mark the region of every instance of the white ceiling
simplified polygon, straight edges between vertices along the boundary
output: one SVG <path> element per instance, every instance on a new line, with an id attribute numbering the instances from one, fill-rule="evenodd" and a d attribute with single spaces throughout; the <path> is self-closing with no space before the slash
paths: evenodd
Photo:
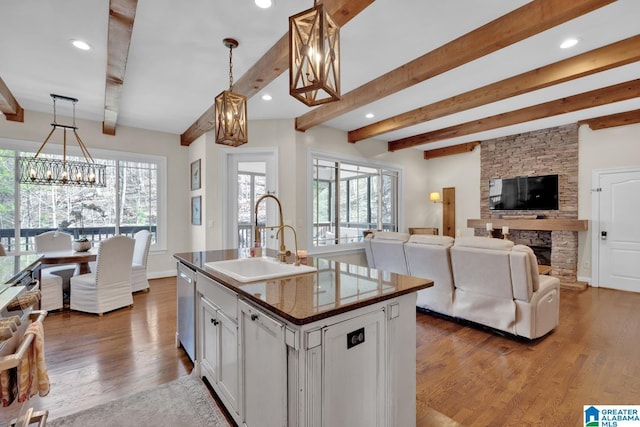
<path id="1" fill-rule="evenodd" d="M 213 102 L 214 97 L 228 86 L 228 51 L 221 42 L 224 37 L 235 37 L 241 44 L 233 53 L 235 81 L 288 31 L 288 16 L 313 6 L 312 0 L 275 0 L 275 7 L 265 10 L 257 8 L 251 0 L 139 0 L 120 105 L 118 124 L 179 134 L 183 133 Z M 51 113 L 50 92 L 78 98 L 77 117 L 103 121 L 109 0 L 86 0 L 44 1 L 24 0 L 1 3 L 0 8 L 0 76 L 24 109 Z M 640 33 L 640 0 L 619 0 L 593 12 L 329 121 L 326 125 L 347 131 L 548 64 L 636 35 Z M 341 29 L 341 69 L 342 93 L 346 93 L 387 72 L 527 3 L 523 0 L 376 0 Z M 393 140 L 634 79 L 640 77 L 640 64 L 629 65 L 379 136 L 382 140 Z M 640 108 L 640 98 L 431 144 L 430 149 L 569 123 L 584 119 Z M 287 71 L 248 102 L 249 120 L 291 118 L 304 114 L 310 109 L 288 95 L 288 76 Z M 579 37 L 582 42 L 572 49 L 562 50 L 557 45 L 568 36 Z M 70 45 L 70 39 L 85 39 L 94 49 L 81 52 Z M 272 94 L 273 100 L 268 102 L 261 100 L 262 93 Z M 364 118 L 369 111 L 375 114 L 375 119 Z"/>

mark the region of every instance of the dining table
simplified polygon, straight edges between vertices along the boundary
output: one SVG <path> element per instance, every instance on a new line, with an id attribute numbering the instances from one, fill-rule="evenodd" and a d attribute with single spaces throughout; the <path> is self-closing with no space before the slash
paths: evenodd
<path id="1" fill-rule="evenodd" d="M 93 247 L 86 251 L 74 251 L 73 249 L 58 251 L 52 251 L 40 254 L 41 256 L 40 261 L 42 265 L 47 265 L 76 264 L 78 267 L 77 274 L 83 274 L 90 273 L 91 271 L 89 263 L 97 259 L 98 247 Z"/>

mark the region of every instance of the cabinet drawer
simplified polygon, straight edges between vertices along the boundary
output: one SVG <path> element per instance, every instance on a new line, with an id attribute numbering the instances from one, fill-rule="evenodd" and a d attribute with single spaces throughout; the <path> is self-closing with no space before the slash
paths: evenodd
<path id="1" fill-rule="evenodd" d="M 208 277 L 199 273 L 196 282 L 197 290 L 210 301 L 228 317 L 237 322 L 237 294 L 228 289 L 223 285 L 216 282 Z"/>

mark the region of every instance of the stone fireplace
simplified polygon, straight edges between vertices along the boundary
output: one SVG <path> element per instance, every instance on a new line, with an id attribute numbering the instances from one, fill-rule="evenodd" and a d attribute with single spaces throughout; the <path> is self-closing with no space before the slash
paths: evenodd
<path id="1" fill-rule="evenodd" d="M 481 155 L 480 206 L 481 220 L 469 220 L 468 226 L 475 228 L 475 235 L 486 235 L 485 222 L 492 222 L 497 231 L 502 224 L 510 226 L 510 239 L 515 243 L 529 246 L 539 253 L 545 265 L 551 265 L 552 270 L 551 274 L 561 279 L 562 283 L 576 283 L 577 276 L 578 231 L 583 230 L 584 224 L 578 221 L 578 124 L 562 126 L 488 140 L 481 143 Z M 557 174 L 559 179 L 559 209 L 540 211 L 507 211 L 489 210 L 489 179 L 494 178 L 508 178 L 520 176 L 536 176 Z M 520 224 L 518 217 L 537 215 L 541 220 L 525 220 Z M 546 221 L 559 220 L 558 224 L 547 225 Z M 563 220 L 575 220 L 575 224 L 571 221 L 565 223 Z"/>

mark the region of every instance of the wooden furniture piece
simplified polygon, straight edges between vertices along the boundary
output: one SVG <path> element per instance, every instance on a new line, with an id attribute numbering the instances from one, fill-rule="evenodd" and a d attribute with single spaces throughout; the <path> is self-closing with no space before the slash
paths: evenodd
<path id="1" fill-rule="evenodd" d="M 588 220 L 570 219 L 511 219 L 503 217 L 504 218 L 478 219 L 467 219 L 467 227 L 485 229 L 487 223 L 492 223 L 495 230 L 503 226 L 507 226 L 512 230 L 528 230 L 551 231 L 588 231 Z"/>
<path id="2" fill-rule="evenodd" d="M 456 228 L 455 223 L 455 187 L 448 187 L 443 189 L 443 236 L 455 237 Z"/>
<path id="3" fill-rule="evenodd" d="M 409 227 L 409 233 L 410 235 L 419 234 L 438 235 L 440 233 L 439 232 L 438 228 L 434 227 Z"/>
<path id="4" fill-rule="evenodd" d="M 97 248 L 93 248 L 88 251 L 78 252 L 72 250 L 72 249 L 61 251 L 48 252 L 43 254 L 40 260 L 43 265 L 49 265 L 70 264 L 74 263 L 77 264 L 77 274 L 85 274 L 91 272 L 89 265 L 89 262 L 96 261 L 98 250 Z"/>

